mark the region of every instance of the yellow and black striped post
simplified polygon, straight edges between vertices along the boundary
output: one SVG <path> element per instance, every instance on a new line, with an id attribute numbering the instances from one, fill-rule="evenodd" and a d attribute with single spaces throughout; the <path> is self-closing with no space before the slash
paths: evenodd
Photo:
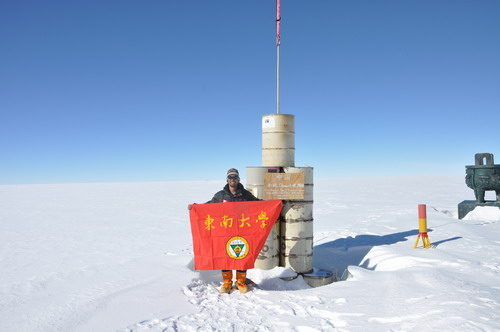
<path id="1" fill-rule="evenodd" d="M 423 247 L 426 248 L 431 248 L 431 244 L 427 233 L 427 226 L 426 209 L 426 205 L 422 204 L 421 203 L 418 207 L 419 221 L 419 232 L 414 248 L 417 248 L 420 238 L 421 237 L 422 237 Z"/>

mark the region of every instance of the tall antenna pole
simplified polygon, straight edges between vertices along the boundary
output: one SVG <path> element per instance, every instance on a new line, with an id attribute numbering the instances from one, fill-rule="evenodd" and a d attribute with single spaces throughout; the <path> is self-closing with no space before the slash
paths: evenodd
<path id="1" fill-rule="evenodd" d="M 280 12 L 280 0 L 276 0 L 276 31 L 277 35 L 276 36 L 277 58 L 277 93 L 276 97 L 277 99 L 277 114 L 280 114 L 280 23 L 281 19 Z"/>

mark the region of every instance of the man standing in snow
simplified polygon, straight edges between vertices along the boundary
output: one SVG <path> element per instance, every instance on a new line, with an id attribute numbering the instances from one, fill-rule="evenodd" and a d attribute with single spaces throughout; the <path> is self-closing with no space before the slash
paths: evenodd
<path id="1" fill-rule="evenodd" d="M 227 171 L 227 183 L 221 191 L 217 192 L 211 200 L 206 203 L 234 202 L 249 201 L 255 201 L 260 200 L 247 190 L 243 186 L 240 182 L 238 169 L 232 168 Z M 222 270 L 223 285 L 221 286 L 220 293 L 230 293 L 232 286 L 233 270 Z M 236 270 L 236 286 L 241 293 L 245 293 L 248 291 L 248 287 L 246 283 L 246 270 Z"/>

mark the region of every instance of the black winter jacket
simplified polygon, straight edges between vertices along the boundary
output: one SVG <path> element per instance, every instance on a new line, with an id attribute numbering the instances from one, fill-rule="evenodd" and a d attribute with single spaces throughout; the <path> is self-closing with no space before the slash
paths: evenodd
<path id="1" fill-rule="evenodd" d="M 261 199 L 256 198 L 252 193 L 245 189 L 241 183 L 238 183 L 236 192 L 234 195 L 230 192 L 229 185 L 230 184 L 226 184 L 222 190 L 216 193 L 212 199 L 205 203 L 235 202 L 248 201 L 257 201 Z"/>

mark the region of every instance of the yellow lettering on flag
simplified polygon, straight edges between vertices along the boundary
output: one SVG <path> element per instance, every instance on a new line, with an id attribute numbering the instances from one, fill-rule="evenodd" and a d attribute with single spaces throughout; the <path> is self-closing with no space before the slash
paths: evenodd
<path id="1" fill-rule="evenodd" d="M 228 227 L 231 228 L 233 224 L 233 218 L 229 218 L 229 216 L 225 215 L 224 215 L 220 224 L 221 227 L 228 228 Z"/>
<path id="2" fill-rule="evenodd" d="M 257 217 L 256 223 L 260 222 L 261 223 L 260 227 L 263 228 L 265 228 L 267 226 L 267 222 L 269 218 L 268 218 L 266 213 L 265 211 L 261 211 L 261 212 Z"/>
<path id="3" fill-rule="evenodd" d="M 244 214 L 242 214 L 241 219 L 239 219 L 237 220 L 241 222 L 239 226 L 240 228 L 245 226 L 246 225 L 247 227 L 251 227 L 251 224 L 246 221 L 250 220 L 250 218 L 248 217 L 245 218 Z"/>
<path id="4" fill-rule="evenodd" d="M 206 230 L 210 230 L 215 228 L 216 227 L 211 224 L 214 222 L 214 219 L 209 216 L 211 215 L 207 215 L 206 219 L 204 224 L 205 224 L 206 227 L 205 228 Z"/>

